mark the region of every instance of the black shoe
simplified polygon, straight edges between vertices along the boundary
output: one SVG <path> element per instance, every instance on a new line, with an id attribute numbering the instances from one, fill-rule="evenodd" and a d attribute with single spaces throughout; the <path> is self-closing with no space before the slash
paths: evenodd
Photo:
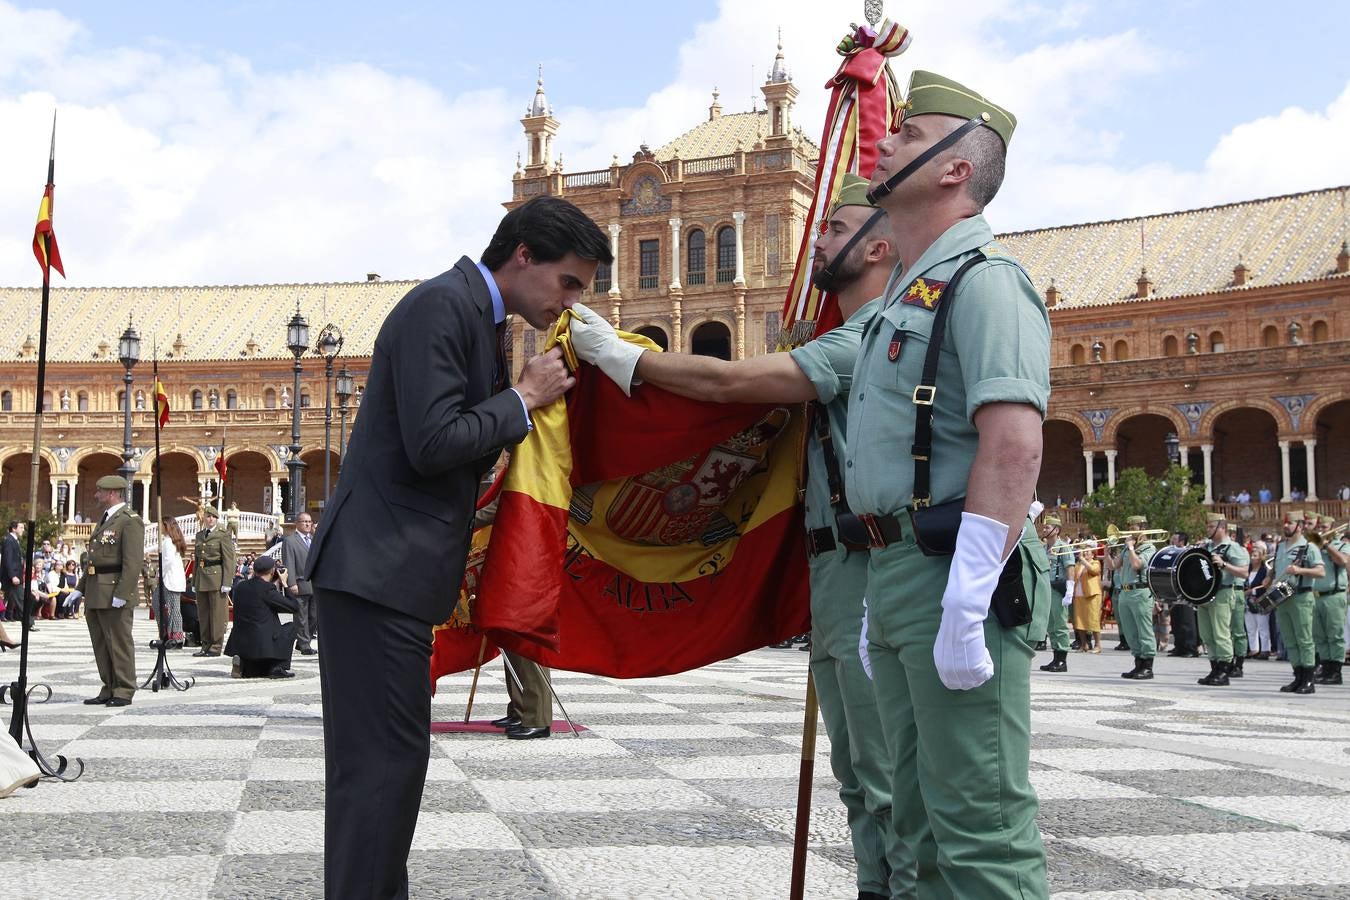
<path id="1" fill-rule="evenodd" d="M 97 697 L 84 700 L 82 704 L 89 705 L 107 705 L 111 698 L 107 697 Z"/>
<path id="2" fill-rule="evenodd" d="M 812 644 L 810 640 L 809 640 L 797 649 L 801 651 L 805 651 L 809 652 L 812 648 Z"/>
<path id="3" fill-rule="evenodd" d="M 1047 648 L 1047 643 L 1045 640 L 1041 640 L 1036 644 L 1035 649 L 1036 651 L 1041 652 L 1045 651 Z"/>
<path id="4" fill-rule="evenodd" d="M 191 655 L 194 657 L 207 657 L 213 655 L 205 649 L 202 649 L 197 652 Z"/>
<path id="5" fill-rule="evenodd" d="M 317 650 L 311 647 L 301 647 L 297 648 L 298 652 L 306 656 L 313 655 L 317 655 Z"/>
<path id="6" fill-rule="evenodd" d="M 1080 651 L 1085 649 L 1083 646 L 1081 640 L 1076 639 L 1070 644 L 1070 649 L 1074 651 Z"/>
<path id="7" fill-rule="evenodd" d="M 1243 664 L 1245 660 L 1241 657 L 1235 657 L 1228 665 L 1227 673 L 1230 678 L 1244 678 Z"/>
<path id="8" fill-rule="evenodd" d="M 1279 688 L 1280 692 L 1287 693 L 1293 693 L 1301 686 L 1303 678 L 1303 667 L 1297 666 L 1293 667 L 1294 680 L 1287 684 Z"/>
<path id="9" fill-rule="evenodd" d="M 509 728 L 519 726 L 522 722 L 517 716 L 508 715 L 492 721 L 489 725 L 499 728 Z"/>
<path id="10" fill-rule="evenodd" d="M 119 698 L 115 697 L 107 701 L 106 705 L 109 707 L 123 707 L 131 705 L 132 701 L 130 698 Z"/>
<path id="11" fill-rule="evenodd" d="M 1122 639 L 1113 650 L 1120 651 L 1128 651 L 1129 647 L 1127 643 Z"/>
<path id="12" fill-rule="evenodd" d="M 1315 693 L 1315 688 L 1313 680 L 1313 667 L 1302 667 L 1301 683 L 1294 689 L 1293 693 L 1300 694 L 1311 694 Z"/>
<path id="13" fill-rule="evenodd" d="M 282 668 L 276 668 L 270 671 L 269 671 L 266 677 L 270 679 L 283 679 L 295 677 L 295 672 Z"/>
<path id="14" fill-rule="evenodd" d="M 1227 670 L 1229 663 L 1211 660 L 1210 663 L 1210 674 L 1197 680 L 1197 684 L 1209 686 L 1228 686 L 1230 682 Z"/>
<path id="15" fill-rule="evenodd" d="M 1135 666 L 1133 670 L 1122 674 L 1122 678 L 1134 680 L 1150 680 L 1154 678 L 1152 667 L 1153 659 L 1136 658 Z"/>
<path id="16" fill-rule="evenodd" d="M 793 641 L 791 639 L 769 645 L 773 649 L 790 649 L 793 645 Z"/>
<path id="17" fill-rule="evenodd" d="M 505 733 L 507 738 L 517 740 L 525 740 L 539 738 L 548 738 L 551 733 L 550 726 L 535 727 L 531 727 L 518 724 L 506 728 Z"/>
<path id="18" fill-rule="evenodd" d="M 1067 662 L 1067 651 L 1054 650 L 1053 661 L 1039 667 L 1041 671 L 1060 673 L 1068 671 Z"/>
<path id="19" fill-rule="evenodd" d="M 1314 675 L 1313 680 L 1313 684 L 1334 685 L 1343 685 L 1342 672 L 1343 663 L 1327 661 L 1324 665 L 1321 676 Z"/>

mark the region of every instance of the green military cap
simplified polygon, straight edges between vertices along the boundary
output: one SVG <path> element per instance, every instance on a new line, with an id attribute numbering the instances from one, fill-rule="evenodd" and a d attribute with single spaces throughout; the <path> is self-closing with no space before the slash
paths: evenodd
<path id="1" fill-rule="evenodd" d="M 1044 519 L 1044 525 L 1051 527 L 1061 527 L 1062 523 L 1058 517 L 1052 516 L 1046 516 Z"/>
<path id="2" fill-rule="evenodd" d="M 203 505 L 201 508 L 202 515 L 218 518 L 220 517 L 219 511 L 214 506 L 208 505 Z"/>
<path id="3" fill-rule="evenodd" d="M 1335 522 L 1334 517 L 1323 515 L 1319 519 L 1320 526 L 1324 528 L 1329 528 L 1333 526 Z"/>
<path id="4" fill-rule="evenodd" d="M 911 76 L 905 106 L 905 115 L 944 114 L 965 119 L 980 118 L 1001 137 L 1006 147 L 1016 126 L 1016 119 L 1010 112 L 990 102 L 980 95 L 957 82 L 928 71 L 914 70 Z"/>
<path id="5" fill-rule="evenodd" d="M 1218 513 L 1211 512 L 1206 515 L 1206 521 L 1209 523 L 1226 522 L 1226 517 Z"/>
<path id="6" fill-rule="evenodd" d="M 1133 515 L 1126 518 L 1127 525 L 1142 525 L 1147 524 L 1147 520 L 1145 516 L 1139 515 Z"/>
<path id="7" fill-rule="evenodd" d="M 128 483 L 125 478 L 117 475 L 107 475 L 98 479 L 96 483 L 96 488 L 102 490 L 115 490 L 124 491 L 128 488 Z"/>
<path id="8" fill-rule="evenodd" d="M 1285 521 L 1293 523 L 1301 523 L 1305 518 L 1305 512 L 1301 509 L 1294 509 L 1292 510 L 1288 510 L 1285 515 Z"/>
<path id="9" fill-rule="evenodd" d="M 846 173 L 843 178 L 835 200 L 829 211 L 830 217 L 834 216 L 841 207 L 850 206 L 862 206 L 875 209 L 875 205 L 868 200 L 869 180 L 858 175 Z"/>

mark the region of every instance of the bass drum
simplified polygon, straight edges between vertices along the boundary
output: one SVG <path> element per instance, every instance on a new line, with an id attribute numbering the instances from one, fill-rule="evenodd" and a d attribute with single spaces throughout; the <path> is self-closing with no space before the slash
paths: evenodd
<path id="1" fill-rule="evenodd" d="M 1169 602 L 1184 602 L 1198 606 L 1211 602 L 1219 591 L 1220 581 L 1212 563 L 1209 552 L 1200 548 L 1169 546 L 1156 552 L 1150 562 L 1148 572 L 1148 583 L 1156 597 Z"/>

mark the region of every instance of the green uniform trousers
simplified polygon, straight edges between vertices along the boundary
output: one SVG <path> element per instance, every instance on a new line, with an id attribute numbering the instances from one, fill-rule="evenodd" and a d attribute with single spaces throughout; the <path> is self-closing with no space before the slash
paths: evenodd
<path id="1" fill-rule="evenodd" d="M 128 603 L 121 608 L 86 609 L 85 618 L 99 675 L 102 683 L 98 696 L 103 699 L 115 698 L 131 700 L 136 692 L 135 651 L 132 629 L 134 610 Z"/>
<path id="2" fill-rule="evenodd" d="M 522 725 L 528 727 L 543 727 L 551 725 L 553 712 L 549 670 L 534 661 L 509 651 L 502 651 L 507 659 L 522 684 L 518 688 L 508 669 L 505 673 L 509 700 L 507 713 L 520 719 Z"/>
<path id="3" fill-rule="evenodd" d="M 1069 624 L 1069 616 L 1071 609 L 1063 606 L 1064 591 L 1052 590 L 1048 613 L 1048 629 L 1047 636 L 1049 640 L 1050 649 L 1057 651 L 1069 651 L 1072 641 L 1072 634 Z"/>
<path id="4" fill-rule="evenodd" d="M 1005 630 L 991 613 L 985 623 L 985 642 L 994 666 L 994 677 L 973 691 L 950 691 L 938 681 L 933 654 L 951 558 L 923 556 L 907 527 L 902 541 L 871 553 L 868 577 L 869 651 L 877 700 L 892 758 L 892 826 L 917 860 L 917 893 L 892 879 L 892 897 L 946 897 L 974 900 L 1048 897 L 1045 851 L 1035 820 L 1038 804 L 1028 776 L 1030 744 L 1030 670 L 1034 644 L 1044 632 L 1049 598 L 1048 563 L 1043 546 L 1028 525 L 1021 543 L 1024 577 L 1033 606 L 1033 623 Z"/>
<path id="5" fill-rule="evenodd" d="M 1121 631 L 1134 657 L 1141 659 L 1152 659 L 1156 656 L 1157 644 L 1153 622 L 1153 597 L 1148 589 L 1135 588 L 1122 590 L 1117 593 L 1116 615 Z"/>
<path id="6" fill-rule="evenodd" d="M 1233 596 L 1230 631 L 1232 637 L 1234 657 L 1239 660 L 1245 658 L 1249 650 L 1245 616 L 1246 610 L 1245 596 L 1241 587 L 1232 586 Z"/>
<path id="7" fill-rule="evenodd" d="M 1313 634 L 1314 613 L 1316 597 L 1312 590 L 1303 590 L 1279 605 L 1276 610 L 1276 619 L 1279 631 L 1284 640 L 1289 661 L 1292 667 L 1314 667 L 1316 662 Z"/>
<path id="8" fill-rule="evenodd" d="M 1197 608 L 1197 618 L 1200 637 L 1207 649 L 1209 660 L 1226 662 L 1232 660 L 1234 653 L 1234 642 L 1231 630 L 1234 606 L 1237 602 L 1236 589 L 1222 586 L 1212 601 Z"/>
<path id="9" fill-rule="evenodd" d="M 810 664 L 820 708 L 831 747 L 830 766 L 840 785 L 839 795 L 847 813 L 857 871 L 857 889 L 890 896 L 893 867 L 900 870 L 911 892 L 914 884 L 914 864 L 904 856 L 904 848 L 891 827 L 891 795 L 887 747 L 871 681 L 864 670 L 859 655 L 862 606 L 868 567 L 868 554 L 828 552 L 811 560 L 810 572 L 812 626 Z"/>
<path id="10" fill-rule="evenodd" d="M 1317 597 L 1313 625 L 1313 634 L 1316 656 L 1319 661 L 1342 662 L 1345 654 L 1345 637 L 1344 630 L 1347 608 L 1347 592 L 1342 591 L 1331 594 Z"/>

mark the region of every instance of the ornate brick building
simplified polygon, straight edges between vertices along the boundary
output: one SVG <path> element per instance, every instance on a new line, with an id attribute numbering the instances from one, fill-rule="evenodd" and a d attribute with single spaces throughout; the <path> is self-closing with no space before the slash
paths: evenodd
<path id="1" fill-rule="evenodd" d="M 1350 267 L 1344 187 L 1198 210 L 1010 234 L 1002 237 L 1045 295 L 1053 327 L 1052 394 L 1041 497 L 1069 501 L 1133 465 L 1157 472 L 1166 464 L 1164 437 L 1176 433 L 1181 452 L 1212 500 L 1267 486 L 1276 502 L 1303 488 L 1327 510 L 1344 515 L 1345 506 L 1327 501 L 1350 476 Z M 175 412 L 163 444 L 166 512 L 181 515 L 204 492 L 219 496 L 214 462 L 223 445 L 231 469 L 226 497 L 248 511 L 278 510 L 287 484 L 293 375 L 285 328 L 297 308 L 310 320 L 312 335 L 332 321 L 346 334 L 335 368 L 348 365 L 358 386 L 363 383 L 376 333 L 387 311 L 414 283 L 371 278 L 354 283 L 53 290 L 40 497 L 68 520 L 92 511 L 93 482 L 123 465 L 119 336 L 131 315 L 144 343 L 132 386 L 135 504 L 146 510 L 153 455 L 151 345 L 157 340 L 162 377 Z M 764 109 L 724 114 L 715 91 L 707 119 L 654 151 L 644 146 L 627 162 L 592 171 L 566 172 L 554 144 L 564 134 L 540 84 L 522 122 L 527 150 L 512 182 L 508 208 L 543 193 L 567 197 L 610 232 L 617 262 L 600 270 L 587 303 L 670 349 L 735 358 L 761 354 L 777 342 L 778 318 L 809 208 L 817 148 L 791 121 L 796 91 L 780 49 L 763 87 Z M 0 480 L 0 501 L 18 503 L 28 498 L 39 291 L 0 288 Z M 326 390 L 323 360 L 308 352 L 300 390 L 304 500 L 311 509 L 322 501 Z M 539 335 L 519 320 L 514 323 L 515 370 L 539 347 Z M 1233 516 L 1268 523 L 1280 509 L 1255 503 L 1233 508 Z M 333 409 L 330 441 L 333 478 L 340 460 L 339 414 Z"/>

